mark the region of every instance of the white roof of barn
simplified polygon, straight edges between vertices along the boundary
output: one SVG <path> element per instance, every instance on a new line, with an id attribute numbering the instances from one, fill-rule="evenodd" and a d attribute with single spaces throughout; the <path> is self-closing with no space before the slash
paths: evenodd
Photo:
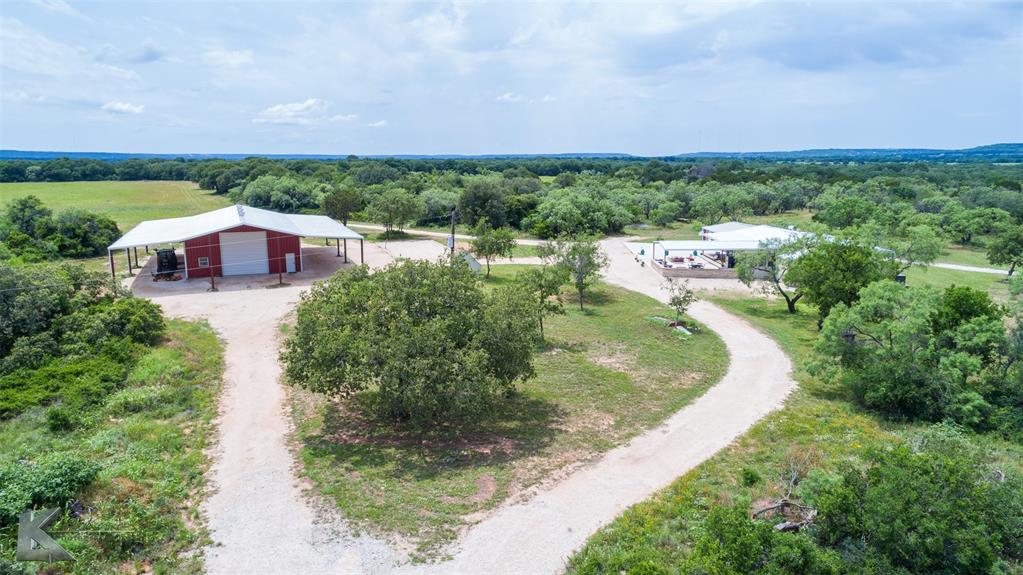
<path id="1" fill-rule="evenodd" d="M 244 225 L 304 237 L 315 237 L 353 239 L 362 239 L 361 235 L 327 216 L 286 214 L 241 205 L 237 205 L 187 217 L 143 221 L 108 247 L 108 250 L 120 249 L 146 245 L 155 246 L 161 244 L 179 242 Z"/>
<path id="2" fill-rule="evenodd" d="M 660 246 L 663 250 L 671 252 L 680 251 L 728 251 L 755 250 L 759 248 L 760 242 L 747 240 L 743 241 L 723 241 L 701 240 L 662 240 L 653 242 L 653 243 Z"/>
<path id="3" fill-rule="evenodd" d="M 704 232 L 710 233 L 723 232 L 727 232 L 752 227 L 755 225 L 736 221 L 731 221 L 729 222 L 706 226 L 702 228 Z"/>
<path id="4" fill-rule="evenodd" d="M 780 240 L 784 241 L 808 235 L 807 232 L 802 232 L 797 230 L 781 228 L 767 225 L 756 225 L 742 228 L 730 231 L 714 232 L 708 234 L 711 240 L 716 241 L 745 241 L 764 242 L 772 240 Z"/>

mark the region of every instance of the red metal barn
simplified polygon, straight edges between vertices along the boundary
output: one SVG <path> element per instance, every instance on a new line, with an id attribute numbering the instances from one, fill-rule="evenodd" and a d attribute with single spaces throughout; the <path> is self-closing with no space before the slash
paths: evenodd
<path id="1" fill-rule="evenodd" d="M 362 241 L 363 237 L 327 216 L 286 214 L 238 205 L 188 217 L 148 221 L 142 222 L 109 247 L 111 270 L 114 274 L 113 254 L 115 250 L 126 249 L 130 271 L 132 250 L 142 246 L 157 246 L 166 244 L 183 243 L 184 274 L 186 278 L 262 274 L 293 273 L 303 271 L 301 237 L 334 238 L 338 243 L 338 255 L 341 255 L 340 243 L 349 239 Z"/>

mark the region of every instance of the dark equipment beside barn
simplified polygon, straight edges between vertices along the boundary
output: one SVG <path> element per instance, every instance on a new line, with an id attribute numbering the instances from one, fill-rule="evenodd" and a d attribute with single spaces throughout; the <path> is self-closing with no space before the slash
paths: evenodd
<path id="1" fill-rule="evenodd" d="M 177 272 L 178 268 L 178 259 L 174 249 L 161 249 L 157 251 L 157 274 L 171 274 Z"/>

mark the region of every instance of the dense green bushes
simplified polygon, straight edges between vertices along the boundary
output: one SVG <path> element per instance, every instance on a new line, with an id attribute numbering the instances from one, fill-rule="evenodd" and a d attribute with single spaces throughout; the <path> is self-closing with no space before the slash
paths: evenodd
<path id="1" fill-rule="evenodd" d="M 241 187 L 235 188 L 231 191 L 230 196 L 233 201 L 255 207 L 268 209 L 286 213 L 299 213 L 307 209 L 314 209 L 319 206 L 323 198 L 324 190 L 312 182 L 289 176 L 262 175 Z"/>
<path id="2" fill-rule="evenodd" d="M 45 454 L 32 463 L 24 462 L 0 463 L 0 527 L 17 523 L 18 515 L 27 509 L 49 506 L 63 506 L 75 498 L 78 493 L 95 479 L 100 469 L 96 463 L 82 459 L 68 453 Z"/>
<path id="3" fill-rule="evenodd" d="M 313 288 L 298 307 L 296 326 L 282 352 L 288 378 L 295 384 L 317 392 L 343 397 L 369 390 L 368 401 L 380 417 L 422 430 L 477 421 L 492 410 L 496 402 L 511 390 L 515 381 L 532 375 L 532 357 L 536 331 L 532 299 L 523 289 L 503 288 L 485 294 L 477 277 L 460 258 L 448 263 L 402 261 L 371 275 L 365 266 L 341 272 Z"/>
<path id="4" fill-rule="evenodd" d="M 17 514 L 34 507 L 65 506 L 68 511 L 57 527 L 61 544 L 77 557 L 75 562 L 47 565 L 46 573 L 112 573 L 139 564 L 156 573 L 201 573 L 201 553 L 196 552 L 204 543 L 198 509 L 189 504 L 191 496 L 203 489 L 206 460 L 202 450 L 209 447 L 222 361 L 216 336 L 206 324 L 170 320 L 161 345 L 140 351 L 141 355 L 114 386 L 114 393 L 91 392 L 86 400 L 73 405 L 66 400 L 46 408 L 29 408 L 13 418 L 0 419 L 0 548 L 11 550 L 15 543 Z M 11 566 L 0 561 L 0 574 Z"/>
<path id="5" fill-rule="evenodd" d="M 145 347 L 155 345 L 162 337 L 165 327 L 159 307 L 147 300 L 129 297 L 100 273 L 90 273 L 69 265 L 12 266 L 0 264 L 0 411 L 0 418 L 16 414 L 31 406 L 60 399 L 70 405 L 80 407 L 100 400 L 122 384 L 128 370 Z"/>
<path id="6" fill-rule="evenodd" d="M 906 287 L 886 281 L 872 284 L 860 290 L 858 301 L 849 306 L 840 303 L 826 319 L 817 348 L 820 360 L 815 367 L 820 375 L 839 377 L 861 404 L 898 418 L 935 421 L 949 419 L 978 430 L 998 430 L 1010 436 L 1023 438 L 1023 428 L 1018 427 L 1023 415 L 1023 377 L 1018 355 L 1019 323 L 1008 329 L 1003 325 L 1004 310 L 992 302 L 987 294 L 963 287 L 951 287 L 942 292 L 926 287 Z"/>
<path id="7" fill-rule="evenodd" d="M 107 246 L 113 243 L 120 235 L 117 225 L 107 217 L 82 210 L 70 209 L 59 213 L 54 217 L 52 211 L 46 208 L 36 196 L 28 196 L 12 201 L 0 217 L 0 243 L 5 249 L 0 251 L 0 261 L 19 255 L 24 261 L 35 262 L 58 258 L 80 258 L 105 254 Z"/>
<path id="8" fill-rule="evenodd" d="M 997 573 L 996 566 L 1001 560 L 1023 561 L 1020 544 L 1023 539 L 1023 479 L 1018 474 L 991 467 L 984 459 L 984 454 L 959 432 L 947 427 L 936 427 L 917 438 L 918 449 L 904 446 L 869 453 L 866 467 L 845 465 L 835 480 L 822 483 L 816 492 L 808 494 L 816 504 L 819 516 L 812 531 L 819 543 L 842 551 L 850 572 L 880 573 Z"/>
<path id="9" fill-rule="evenodd" d="M 790 485 L 758 487 L 754 492 L 787 493 L 787 501 L 801 505 L 806 524 L 796 532 L 781 531 L 775 526 L 796 517 L 766 510 L 777 498 L 763 498 L 753 503 L 745 496 L 733 499 L 721 492 L 716 499 L 674 487 L 657 499 L 627 513 L 571 563 L 569 572 L 578 575 L 615 575 L 622 573 L 745 575 L 754 574 L 787 575 L 934 575 L 956 573 L 999 575 L 1017 573 L 1023 561 L 1023 477 L 1018 466 L 1006 467 L 984 443 L 976 442 L 957 427 L 938 425 L 910 435 L 907 442 L 873 447 L 853 457 L 811 463 L 795 473 L 791 465 L 776 474 Z M 718 488 L 729 489 L 727 484 L 714 483 Z"/>

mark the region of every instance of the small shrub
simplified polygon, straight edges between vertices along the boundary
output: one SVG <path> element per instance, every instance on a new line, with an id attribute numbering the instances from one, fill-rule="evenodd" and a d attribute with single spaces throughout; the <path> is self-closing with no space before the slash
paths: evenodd
<path id="1" fill-rule="evenodd" d="M 121 390 L 111 395 L 106 403 L 106 411 L 112 415 L 119 416 L 157 409 L 163 405 L 167 400 L 164 388 L 153 386 L 146 386 Z"/>
<path id="2" fill-rule="evenodd" d="M 58 433 L 63 433 L 71 431 L 77 426 L 78 422 L 77 418 L 71 410 L 65 406 L 54 406 L 47 410 L 45 416 L 47 427 L 51 432 Z"/>
<path id="3" fill-rule="evenodd" d="M 740 482 L 743 487 L 751 487 L 760 484 L 762 481 L 762 477 L 755 469 L 744 467 L 740 473 Z"/>
<path id="4" fill-rule="evenodd" d="M 99 473 L 100 467 L 96 462 L 85 460 L 72 453 L 56 453 L 43 456 L 35 463 L 12 462 L 0 466 L 0 528 L 17 522 L 18 515 L 27 509 L 34 507 L 63 506 L 76 498 L 77 494 L 91 483 Z"/>

